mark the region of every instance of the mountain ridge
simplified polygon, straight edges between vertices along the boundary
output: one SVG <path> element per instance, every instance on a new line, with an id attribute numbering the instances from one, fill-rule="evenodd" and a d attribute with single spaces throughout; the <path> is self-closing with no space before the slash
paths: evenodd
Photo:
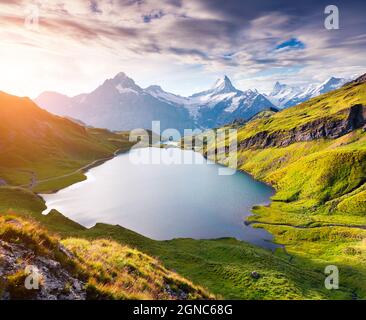
<path id="1" fill-rule="evenodd" d="M 96 160 L 109 157 L 117 150 L 126 148 L 132 145 L 124 133 L 113 133 L 106 130 L 88 128 L 70 119 L 52 114 L 38 107 L 31 99 L 24 97 L 22 98 L 4 93 L 0 93 L 0 134 L 1 138 L 0 145 L 0 175 L 5 182 L 10 185 L 30 185 L 35 188 L 35 181 L 49 178 L 58 173 L 61 176 L 74 171 Z M 60 179 L 61 187 L 65 180 L 84 180 L 83 172 L 78 172 L 65 179 Z M 61 164 L 57 170 L 53 167 L 56 160 Z M 31 169 L 36 162 L 38 165 L 36 170 Z M 55 190 L 55 186 L 51 187 Z"/>
<path id="2" fill-rule="evenodd" d="M 187 97 L 177 95 L 166 91 L 160 85 L 151 85 L 144 89 L 138 86 L 133 79 L 129 78 L 125 73 L 120 72 L 113 78 L 106 80 L 92 92 L 71 97 L 54 92 L 48 91 L 41 94 L 35 99 L 36 103 L 52 113 L 77 119 L 88 125 L 116 130 L 129 130 L 137 128 L 151 129 L 151 121 L 160 120 L 162 130 L 169 128 L 177 129 L 182 134 L 184 129 L 202 128 L 200 129 L 214 128 L 235 121 L 236 119 L 249 120 L 259 112 L 274 108 L 281 109 L 290 107 L 340 87 L 346 83 L 345 79 L 332 77 L 318 85 L 310 85 L 306 88 L 290 86 L 276 81 L 271 94 L 262 94 L 255 89 L 241 90 L 237 89 L 226 75 L 216 80 L 210 89 L 193 94 Z"/>
<path id="3" fill-rule="evenodd" d="M 274 86 L 270 94 L 265 95 L 272 103 L 281 109 L 283 109 L 291 107 L 306 101 L 310 99 L 320 95 L 337 89 L 341 87 L 349 81 L 348 79 L 332 77 L 317 85 L 311 84 L 307 86 L 303 87 L 299 86 L 291 86 L 277 81 Z"/>
<path id="4" fill-rule="evenodd" d="M 153 85 L 143 89 L 124 73 L 120 72 L 114 78 L 105 80 L 102 84 L 90 93 L 71 97 L 48 91 L 37 97 L 34 101 L 47 110 L 58 115 L 67 116 L 80 120 L 91 126 L 107 128 L 113 130 L 129 130 L 137 128 L 150 128 L 152 120 L 160 120 L 162 129 L 173 128 L 177 129 L 181 132 L 185 129 L 216 127 L 239 118 L 249 119 L 257 113 L 264 110 L 275 106 L 261 94 L 255 90 L 242 91 L 235 88 L 227 76 L 218 79 L 210 89 L 193 95 L 189 97 L 183 97 L 165 91 L 159 86 Z"/>
<path id="5" fill-rule="evenodd" d="M 130 78 L 123 73 L 118 73 L 114 78 L 105 80 L 103 83 L 90 93 L 76 96 L 65 100 L 65 96 L 54 94 L 54 99 L 46 95 L 42 94 L 34 101 L 43 108 L 49 111 L 62 116 L 68 116 L 82 121 L 89 125 L 96 127 L 105 128 L 112 130 L 129 130 L 141 128 L 146 129 L 151 129 L 153 121 L 160 120 L 162 130 L 169 128 L 175 128 L 180 131 L 186 128 L 191 128 L 193 125 L 187 110 L 162 101 L 147 93 L 141 88 Z"/>

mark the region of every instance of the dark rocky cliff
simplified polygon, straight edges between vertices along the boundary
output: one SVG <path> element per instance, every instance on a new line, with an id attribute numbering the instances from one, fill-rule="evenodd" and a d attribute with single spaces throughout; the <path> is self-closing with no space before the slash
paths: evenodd
<path id="1" fill-rule="evenodd" d="M 312 121 L 290 130 L 284 131 L 282 130 L 270 133 L 266 131 L 259 132 L 253 136 L 243 140 L 239 144 L 239 149 L 255 148 L 278 147 L 284 147 L 296 142 L 308 141 L 325 138 L 334 139 L 346 134 L 356 129 L 363 127 L 366 129 L 366 106 L 359 104 L 357 104 L 339 114 L 340 117 L 325 117 Z M 347 116 L 342 115 L 347 111 Z"/>

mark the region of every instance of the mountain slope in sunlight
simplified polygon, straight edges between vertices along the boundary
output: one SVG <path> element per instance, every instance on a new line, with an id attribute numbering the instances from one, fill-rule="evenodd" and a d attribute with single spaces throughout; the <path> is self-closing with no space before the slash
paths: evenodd
<path id="1" fill-rule="evenodd" d="M 362 187 L 366 181 L 366 83 L 348 84 L 342 88 L 323 95 L 297 106 L 273 114 L 268 117 L 257 117 L 238 129 L 238 159 L 240 168 L 253 174 L 255 177 L 270 183 L 278 190 L 274 199 L 288 203 L 293 203 L 301 201 L 301 207 L 312 207 L 318 205 L 328 204 L 333 200 L 358 191 L 363 193 Z M 336 212 L 337 206 L 331 205 L 331 212 Z"/>
<path id="2" fill-rule="evenodd" d="M 13 216 L 0 216 L 0 299 L 44 299 L 48 300 L 113 299 L 204 299 L 214 298 L 208 292 L 175 273 L 166 269 L 159 261 L 139 251 L 110 240 L 101 239 L 90 241 L 78 238 L 72 238 L 61 240 L 36 223 L 30 220 Z M 36 271 L 39 277 L 39 289 L 27 290 L 24 282 L 29 274 L 29 270 Z"/>
<path id="3" fill-rule="evenodd" d="M 39 180 L 67 174 L 95 160 L 111 156 L 119 148 L 126 149 L 131 145 L 128 141 L 128 134 L 112 133 L 106 130 L 91 129 L 80 125 L 71 120 L 53 115 L 43 110 L 28 98 L 21 98 L 0 92 L 0 178 L 3 184 L 18 185 L 35 184 L 35 180 Z"/>

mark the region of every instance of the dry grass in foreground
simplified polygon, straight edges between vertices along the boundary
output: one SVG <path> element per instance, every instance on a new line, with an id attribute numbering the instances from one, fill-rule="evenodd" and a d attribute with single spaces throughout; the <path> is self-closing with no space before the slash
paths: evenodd
<path id="1" fill-rule="evenodd" d="M 91 241 L 78 238 L 72 238 L 61 240 L 35 222 L 13 215 L 0 216 L 0 299 L 145 299 L 214 299 L 208 292 L 175 273 L 166 269 L 158 260 L 129 247 L 113 241 L 103 239 Z M 41 275 L 40 288 L 36 290 L 27 290 L 23 282 L 27 276 L 27 271 L 28 266 L 36 266 Z"/>

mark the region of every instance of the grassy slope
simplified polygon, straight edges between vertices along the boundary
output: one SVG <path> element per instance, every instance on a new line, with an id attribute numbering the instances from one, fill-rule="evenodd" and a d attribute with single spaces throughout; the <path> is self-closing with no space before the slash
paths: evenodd
<path id="1" fill-rule="evenodd" d="M 336 90 L 314 98 L 295 107 L 289 108 L 277 113 L 270 117 L 265 119 L 261 118 L 252 121 L 245 125 L 245 130 L 240 130 L 238 139 L 241 140 L 250 137 L 259 132 L 264 131 L 271 133 L 283 130 L 290 130 L 320 118 L 337 119 L 341 119 L 347 117 L 347 112 L 342 112 L 347 110 L 352 106 L 356 104 L 361 104 L 366 105 L 366 84 L 359 85 L 353 85 Z"/>
<path id="2" fill-rule="evenodd" d="M 40 214 L 44 208 L 44 202 L 32 193 L 23 189 L 0 188 L 0 215 L 15 215 L 35 219 L 48 229 L 65 239 L 78 237 L 73 242 L 84 244 L 83 239 L 91 241 L 98 239 L 109 239 L 139 250 L 151 256 L 157 257 L 167 268 L 174 270 L 183 276 L 206 288 L 211 292 L 219 297 L 238 299 L 303 299 L 350 298 L 352 293 L 349 289 L 343 288 L 338 292 L 332 292 L 325 290 L 323 285 L 324 279 L 323 272 L 324 266 L 320 263 L 313 263 L 304 269 L 300 257 L 296 263 L 280 251 L 276 255 L 271 252 L 234 239 L 201 240 L 183 239 L 168 241 L 154 241 L 121 227 L 102 224 L 98 224 L 91 229 L 87 229 L 67 219 L 55 210 L 45 217 Z M 258 280 L 251 277 L 251 271 L 256 271 L 262 276 Z"/>
<path id="3" fill-rule="evenodd" d="M 84 169 L 90 164 L 96 164 L 109 158 L 116 152 L 127 150 L 132 146 L 128 141 L 128 133 L 113 133 L 106 130 L 86 128 L 66 119 L 52 115 L 36 106 L 31 100 L 0 93 L 0 137 L 0 178 L 8 184 L 0 187 L 0 216 L 10 215 L 20 217 L 22 222 L 17 234 L 36 239 L 40 232 L 46 237 L 49 232 L 55 232 L 65 239 L 62 243 L 71 249 L 79 257 L 76 262 L 88 275 L 88 282 L 96 294 L 111 298 L 169 298 L 162 287 L 169 284 L 172 291 L 177 292 L 181 286 L 189 293 L 188 298 L 209 298 L 207 292 L 195 286 L 178 275 L 167 270 L 157 261 L 150 257 L 116 242 L 104 240 L 90 241 L 80 239 L 79 235 L 83 234 L 86 229 L 55 211 L 46 216 L 40 214 L 45 208 L 44 201 L 34 193 L 54 191 L 84 179 Z M 99 279 L 97 273 L 115 273 L 114 279 Z M 35 220 L 48 230 L 38 231 L 36 226 L 27 219 Z M 1 220 L 1 231 L 8 230 L 13 225 L 7 225 L 5 220 Z M 33 245 L 41 247 L 40 242 Z M 7 237 L 1 234 L 2 239 Z"/>
<path id="4" fill-rule="evenodd" d="M 256 207 L 250 220 L 258 226 L 266 228 L 275 235 L 276 241 L 285 245 L 288 252 L 298 258 L 305 259 L 307 266 L 314 262 L 324 264 L 335 264 L 340 267 L 341 281 L 344 285 L 354 288 L 356 296 L 366 298 L 366 230 L 362 229 L 366 226 L 366 132 L 359 129 L 337 139 L 324 139 L 292 144 L 286 147 L 275 147 L 263 149 L 248 149 L 240 150 L 238 156 L 239 168 L 251 174 L 256 178 L 271 184 L 277 191 L 273 198 L 274 202 L 268 207 Z M 332 118 L 346 117 L 348 112 L 343 112 L 356 103 L 366 104 L 366 83 L 355 86 L 349 86 L 313 99 L 300 105 L 275 114 L 268 118 L 259 118 L 241 127 L 238 133 L 239 142 L 262 131 L 270 132 L 290 130 L 303 124 L 325 116 Z"/>
<path id="5" fill-rule="evenodd" d="M 183 298 L 194 299 L 213 298 L 206 291 L 175 273 L 168 270 L 157 260 L 139 251 L 110 240 L 98 240 L 90 241 L 78 238 L 71 238 L 60 240 L 38 224 L 27 219 L 7 215 L 0 218 L 0 240 L 10 243 L 19 244 L 27 247 L 40 256 L 47 257 L 59 262 L 65 269 L 84 282 L 88 299 L 170 299 Z M 10 292 L 11 298 L 14 294 L 18 298 L 29 298 L 30 292 L 24 289 L 24 280 L 20 279 L 24 277 L 25 263 L 24 270 L 17 270 L 12 273 L 0 278 L 0 292 L 5 289 Z M 70 251 L 68 255 L 61 249 L 61 245 Z"/>
<path id="6" fill-rule="evenodd" d="M 83 173 L 77 170 L 91 163 L 96 160 L 110 157 L 117 149 L 126 150 L 132 145 L 128 142 L 128 133 L 112 133 L 106 130 L 86 128 L 75 123 L 70 120 L 52 115 L 36 106 L 30 99 L 16 97 L 0 92 L 0 138 L 0 177 L 10 185 L 17 185 L 32 186 L 34 190 L 44 192 L 56 190 L 73 183 L 84 179 Z M 38 183 L 32 183 L 32 179 L 38 181 Z"/>

